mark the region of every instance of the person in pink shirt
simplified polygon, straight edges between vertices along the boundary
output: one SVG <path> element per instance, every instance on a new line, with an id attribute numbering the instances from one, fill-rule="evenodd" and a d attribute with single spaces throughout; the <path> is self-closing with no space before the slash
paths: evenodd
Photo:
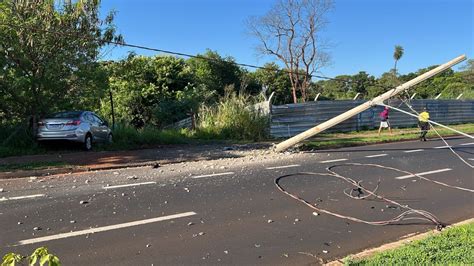
<path id="1" fill-rule="evenodd" d="M 388 128 L 388 129 L 391 135 L 392 133 L 389 121 L 389 108 L 387 107 L 385 107 L 383 111 L 379 114 L 381 120 L 380 125 L 378 132 L 379 137 L 380 136 L 381 130 L 384 128 Z"/>

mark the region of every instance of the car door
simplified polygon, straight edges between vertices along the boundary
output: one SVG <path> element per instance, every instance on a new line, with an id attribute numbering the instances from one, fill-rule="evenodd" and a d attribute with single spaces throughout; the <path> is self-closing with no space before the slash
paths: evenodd
<path id="1" fill-rule="evenodd" d="M 88 123 L 89 123 L 90 127 L 90 131 L 93 137 L 93 140 L 96 141 L 102 141 L 100 134 L 100 129 L 98 123 L 95 119 L 93 114 L 89 112 L 85 114 L 85 118 Z"/>
<path id="2" fill-rule="evenodd" d="M 97 124 L 97 129 L 98 133 L 96 133 L 100 136 L 101 140 L 102 141 L 103 141 L 107 140 L 109 131 L 108 127 L 104 121 L 96 115 L 94 114 L 92 114 Z"/>

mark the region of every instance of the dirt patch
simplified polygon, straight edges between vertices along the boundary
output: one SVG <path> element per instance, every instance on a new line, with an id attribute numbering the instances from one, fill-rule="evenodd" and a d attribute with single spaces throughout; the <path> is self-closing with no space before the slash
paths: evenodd
<path id="1" fill-rule="evenodd" d="M 0 178 L 12 178 L 30 176 L 50 175 L 64 173 L 130 167 L 176 163 L 188 161 L 195 161 L 210 160 L 226 158 L 238 158 L 260 153 L 268 152 L 273 144 L 270 143 L 258 143 L 254 144 L 235 144 L 231 145 L 227 144 L 185 145 L 164 145 L 156 148 L 150 149 L 123 151 L 80 152 L 37 155 L 8 157 L 0 159 L 0 165 L 23 165 L 45 163 L 63 163 L 69 167 L 52 167 L 47 169 L 37 170 L 28 170 L 10 171 L 6 170 L 0 173 Z"/>

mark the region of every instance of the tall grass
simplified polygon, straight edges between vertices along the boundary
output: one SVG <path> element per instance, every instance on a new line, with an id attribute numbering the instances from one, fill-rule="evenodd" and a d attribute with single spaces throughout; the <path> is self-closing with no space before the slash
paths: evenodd
<path id="1" fill-rule="evenodd" d="M 143 148 L 150 147 L 154 145 L 163 144 L 180 144 L 187 143 L 189 139 L 188 132 L 185 130 L 162 130 L 151 126 L 140 129 L 135 129 L 134 127 L 122 125 L 117 125 L 113 131 L 114 140 L 112 144 L 104 147 L 108 150 L 126 149 Z"/>
<path id="2" fill-rule="evenodd" d="M 268 133 L 269 119 L 267 115 L 253 109 L 252 106 L 256 101 L 250 96 L 241 94 L 231 93 L 223 97 L 216 105 L 212 106 L 202 105 L 199 111 L 197 122 L 197 128 L 195 133 L 195 137 L 205 139 L 223 139 L 246 140 L 256 141 L 264 139 L 268 137 Z"/>
<path id="3" fill-rule="evenodd" d="M 34 140 L 33 134 L 31 129 L 24 122 L 23 124 L 13 125 L 4 125 L 0 126 L 0 157 L 12 156 L 26 154 L 35 154 L 39 152 L 44 151 Z"/>

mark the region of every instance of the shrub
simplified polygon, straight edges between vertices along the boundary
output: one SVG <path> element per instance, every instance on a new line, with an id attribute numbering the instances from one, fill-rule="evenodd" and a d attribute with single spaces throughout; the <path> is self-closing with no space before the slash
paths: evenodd
<path id="1" fill-rule="evenodd" d="M 195 137 L 208 139 L 212 138 L 223 139 L 248 140 L 254 141 L 263 139 L 268 136 L 268 132 L 269 120 L 267 115 L 253 109 L 252 107 L 256 100 L 247 95 L 238 95 L 235 93 L 230 93 L 223 96 L 215 106 L 210 106 L 202 105 L 198 113 L 197 126 Z"/>
<path id="2" fill-rule="evenodd" d="M 134 148 L 148 147 L 153 145 L 162 144 L 177 144 L 186 143 L 186 132 L 177 130 L 162 130 L 152 126 L 145 126 L 144 128 L 138 129 L 131 126 L 117 125 L 113 131 L 114 139 L 114 143 L 108 147 L 111 149 Z"/>
<path id="3" fill-rule="evenodd" d="M 26 259 L 28 261 L 28 265 L 34 265 L 38 262 L 40 266 L 44 266 L 47 262 L 49 266 L 60 266 L 61 264 L 59 258 L 53 254 L 49 253 L 48 249 L 44 247 L 40 247 L 35 250 L 30 256 L 26 257 L 19 254 L 13 253 L 9 253 L 4 256 L 2 260 L 1 266 L 7 266 L 24 265 L 20 263 L 24 263 Z"/>

